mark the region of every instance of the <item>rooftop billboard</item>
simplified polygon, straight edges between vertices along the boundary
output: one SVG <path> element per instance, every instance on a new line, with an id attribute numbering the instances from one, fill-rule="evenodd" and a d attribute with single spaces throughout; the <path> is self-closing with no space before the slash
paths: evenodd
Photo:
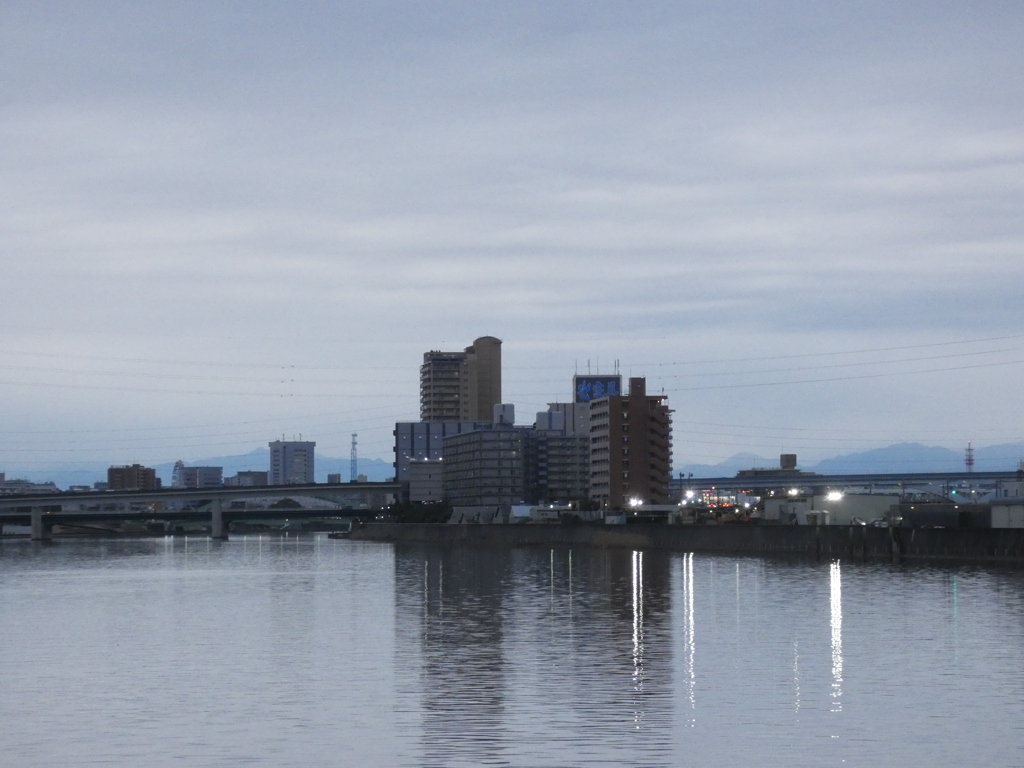
<path id="1" fill-rule="evenodd" d="M 623 394 L 620 375 L 575 375 L 574 380 L 574 399 L 576 403 L 586 403 L 606 396 Z"/>

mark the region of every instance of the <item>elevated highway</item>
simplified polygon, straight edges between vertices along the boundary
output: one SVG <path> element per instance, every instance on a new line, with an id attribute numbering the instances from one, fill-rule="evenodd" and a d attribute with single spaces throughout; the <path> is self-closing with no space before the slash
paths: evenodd
<path id="1" fill-rule="evenodd" d="M 352 498 L 367 495 L 378 498 L 384 507 L 400 492 L 400 484 L 392 482 L 353 483 L 187 489 L 172 488 L 149 491 L 100 491 L 0 496 L 0 523 L 30 525 L 32 538 L 37 540 L 48 539 L 54 525 L 81 524 L 107 520 L 209 520 L 213 538 L 226 538 L 230 521 L 265 519 L 271 516 L 295 519 L 353 515 L 360 512 L 352 506 Z M 295 497 L 314 498 L 339 504 L 337 510 L 287 509 L 225 509 L 225 502 L 248 499 L 282 499 Z M 197 503 L 204 505 L 199 509 L 181 507 Z"/>
<path id="2" fill-rule="evenodd" d="M 838 474 L 832 475 L 778 471 L 756 471 L 752 473 L 728 477 L 682 479 L 683 487 L 695 489 L 741 490 L 762 489 L 839 489 L 853 487 L 910 487 L 967 483 L 978 483 L 995 484 L 1023 479 L 1019 471 L 997 472 L 896 473 L 884 474 Z"/>

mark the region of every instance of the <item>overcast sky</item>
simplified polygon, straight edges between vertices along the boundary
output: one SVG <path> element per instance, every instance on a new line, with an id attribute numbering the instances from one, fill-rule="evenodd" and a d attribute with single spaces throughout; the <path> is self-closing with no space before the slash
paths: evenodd
<path id="1" fill-rule="evenodd" d="M 162 4 L 1 0 L 0 31 L 0 472 L 68 461 L 155 462 L 245 452 L 283 435 L 315 439 L 322 454 L 347 455 L 350 432 L 359 432 L 361 456 L 391 459 L 393 422 L 418 419 L 418 366 L 426 349 L 461 349 L 483 334 L 504 339 L 504 394 L 524 424 L 549 401 L 569 399 L 573 370 L 646 375 L 650 392 L 665 390 L 675 411 L 675 463 L 714 462 L 740 451 L 800 453 L 801 462 L 909 439 L 954 448 L 1024 440 L 1024 6 L 1017 0 L 971 2 L 767 2 L 497 3 L 181 2 Z"/>

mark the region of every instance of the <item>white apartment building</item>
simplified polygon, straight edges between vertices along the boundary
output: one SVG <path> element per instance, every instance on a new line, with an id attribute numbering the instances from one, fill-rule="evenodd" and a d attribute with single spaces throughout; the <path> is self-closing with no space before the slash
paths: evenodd
<path id="1" fill-rule="evenodd" d="M 315 482 L 314 475 L 314 456 L 315 442 L 301 441 L 274 441 L 269 443 L 270 455 L 269 485 L 311 484 Z"/>

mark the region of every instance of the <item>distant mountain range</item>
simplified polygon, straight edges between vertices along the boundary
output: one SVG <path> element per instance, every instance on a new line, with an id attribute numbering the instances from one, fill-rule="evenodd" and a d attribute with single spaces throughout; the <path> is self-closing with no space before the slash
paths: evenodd
<path id="1" fill-rule="evenodd" d="M 951 472 L 965 470 L 964 452 L 935 446 L 928 446 L 918 443 L 900 443 L 885 447 L 837 456 L 809 465 L 800 465 L 798 469 L 824 474 L 923 472 Z M 732 476 L 742 469 L 778 467 L 778 458 L 770 459 L 750 453 L 739 453 L 717 464 L 694 464 L 679 466 L 673 471 L 677 477 L 680 472 L 697 477 L 721 477 Z M 1014 471 L 1024 459 L 1024 443 L 1012 443 L 975 449 L 975 471 Z"/>
<path id="2" fill-rule="evenodd" d="M 800 465 L 799 469 L 825 474 L 959 471 L 964 469 L 964 452 L 916 443 L 901 443 L 883 447 L 829 458 L 810 465 Z M 61 489 L 73 485 L 90 485 L 105 478 L 109 463 L 86 463 L 40 466 L 31 471 L 7 474 L 8 478 L 22 477 L 37 482 L 54 481 Z M 751 453 L 739 453 L 717 464 L 690 464 L 675 467 L 672 475 L 691 474 L 696 478 L 728 477 L 743 469 L 778 467 L 778 458 L 767 458 Z M 1013 471 L 1024 461 L 1024 442 L 976 448 L 975 453 L 975 470 L 980 471 Z M 188 462 L 187 466 L 222 466 L 226 477 L 241 471 L 255 470 L 264 471 L 269 467 L 269 451 L 265 448 L 259 448 L 245 454 L 215 457 Z M 326 482 L 328 474 L 340 474 L 344 482 L 350 477 L 350 459 L 316 455 L 316 482 Z M 383 481 L 395 476 L 392 463 L 381 459 L 358 459 L 358 472 L 372 481 Z M 164 484 L 169 486 L 173 469 L 173 462 L 153 465 Z"/>

